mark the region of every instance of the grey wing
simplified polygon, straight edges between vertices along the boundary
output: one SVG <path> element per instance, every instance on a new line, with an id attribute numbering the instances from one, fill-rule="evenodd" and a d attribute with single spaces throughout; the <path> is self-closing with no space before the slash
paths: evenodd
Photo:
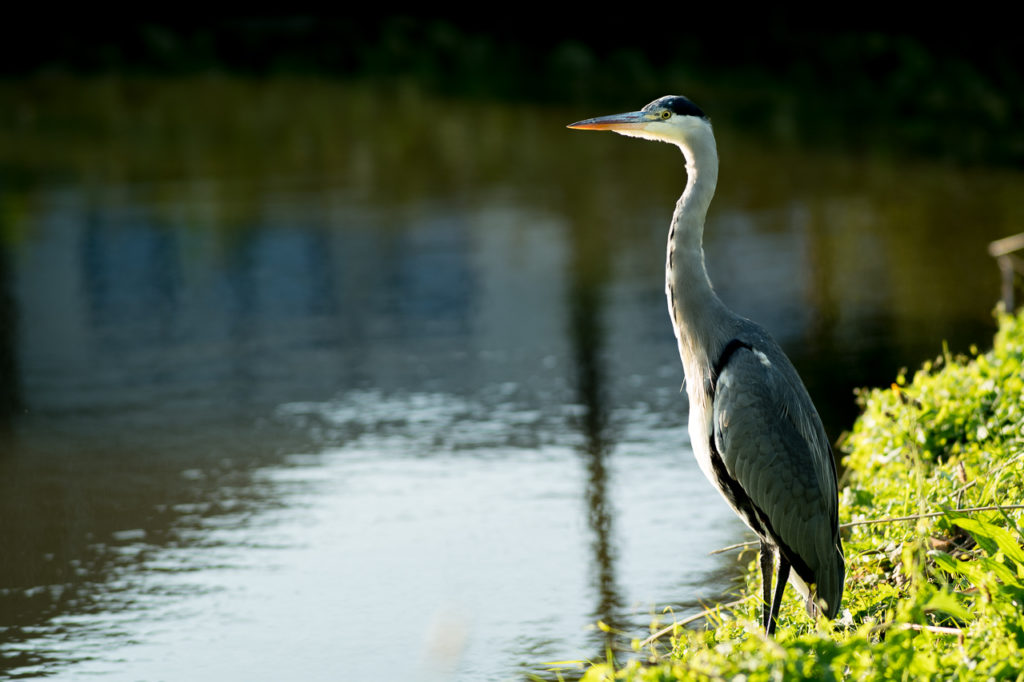
<path id="1" fill-rule="evenodd" d="M 718 375 L 713 408 L 712 438 L 723 468 L 749 499 L 748 521 L 755 531 L 778 544 L 784 553 L 792 553 L 791 563 L 805 581 L 818 583 L 828 601 L 839 605 L 835 590 L 842 591 L 842 554 L 838 548 L 837 495 L 834 462 L 820 420 L 794 369 L 784 358 L 771 361 L 764 353 L 744 348 L 734 353 Z M 838 573 L 838 587 L 833 585 Z"/>

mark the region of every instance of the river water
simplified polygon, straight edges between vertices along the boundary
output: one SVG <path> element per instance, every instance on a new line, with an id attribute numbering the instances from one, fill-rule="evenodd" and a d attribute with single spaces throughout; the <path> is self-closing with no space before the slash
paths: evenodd
<path id="1" fill-rule="evenodd" d="M 667 618 L 729 593 L 745 560 L 707 552 L 746 538 L 745 530 L 699 472 L 688 448 L 682 377 L 662 294 L 664 233 L 685 173 L 678 152 L 667 146 L 564 130 L 565 123 L 604 112 L 460 102 L 328 83 L 70 83 L 0 93 L 26 112 L 5 145 L 0 278 L 0 405 L 0 675 L 124 680 L 325 679 L 498 680 L 573 673 L 568 661 L 594 659 Z M 854 416 L 853 387 L 881 383 L 943 349 L 989 344 L 999 279 L 984 245 L 1020 228 L 1022 175 L 767 146 L 723 127 L 717 130 L 723 167 L 706 234 L 709 272 L 726 304 L 766 325 L 796 361 L 835 439 Z M 78 120 L 53 113 L 57 91 L 76 94 Z"/>

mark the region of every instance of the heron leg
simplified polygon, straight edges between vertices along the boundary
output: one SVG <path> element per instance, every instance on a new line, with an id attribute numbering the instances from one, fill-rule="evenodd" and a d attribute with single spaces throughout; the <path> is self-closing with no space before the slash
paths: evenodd
<path id="1" fill-rule="evenodd" d="M 780 552 L 779 563 L 779 569 L 775 594 L 771 607 L 771 612 L 770 621 L 767 626 L 766 631 L 767 635 L 773 635 L 775 631 L 783 594 L 790 573 L 791 565 Z"/>
<path id="2" fill-rule="evenodd" d="M 767 633 L 769 630 L 769 626 L 771 615 L 771 605 L 772 585 L 774 569 L 774 551 L 772 546 L 762 540 L 760 547 L 760 566 L 762 578 L 763 606 L 763 624 Z"/>

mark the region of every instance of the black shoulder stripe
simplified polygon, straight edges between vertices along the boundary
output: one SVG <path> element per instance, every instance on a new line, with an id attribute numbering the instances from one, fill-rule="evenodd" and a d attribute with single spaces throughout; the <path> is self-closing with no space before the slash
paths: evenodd
<path id="1" fill-rule="evenodd" d="M 751 529 L 761 538 L 770 539 L 767 530 L 762 522 L 762 516 L 746 492 L 735 478 L 730 475 L 715 442 L 715 433 L 709 435 L 709 442 L 712 468 L 719 488 L 724 494 L 734 508 L 743 518 Z"/>
<path id="2" fill-rule="evenodd" d="M 735 352 L 741 348 L 749 350 L 753 350 L 752 346 L 745 342 L 737 338 L 733 338 L 726 345 L 713 367 L 710 386 L 710 395 L 713 400 L 717 385 L 718 378 L 725 367 Z"/>
<path id="3" fill-rule="evenodd" d="M 763 514 L 760 514 L 746 492 L 735 478 L 729 474 L 715 440 L 715 429 L 713 425 L 709 436 L 712 468 L 719 488 L 752 529 L 761 537 L 767 538 L 767 530 L 762 522 Z M 718 377 L 736 351 L 742 348 L 751 349 L 750 345 L 734 337 L 726 345 L 713 367 L 707 388 L 709 402 L 713 405 L 716 396 Z"/>

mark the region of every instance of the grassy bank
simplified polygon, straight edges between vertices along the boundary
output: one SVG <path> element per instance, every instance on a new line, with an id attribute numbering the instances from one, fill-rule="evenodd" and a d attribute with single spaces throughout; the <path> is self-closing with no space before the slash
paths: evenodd
<path id="1" fill-rule="evenodd" d="M 800 679 L 1024 679 L 1024 550 L 1021 546 L 1024 510 L 1004 508 L 1024 502 L 1024 315 L 1002 315 L 992 351 L 967 358 L 945 354 L 910 376 L 901 374 L 890 387 L 861 393 L 862 413 L 842 443 L 846 472 L 839 484 L 848 576 L 841 617 L 834 622 L 811 622 L 789 590 L 775 641 L 766 640 L 760 632 L 758 592 L 759 578 L 753 552 L 745 588 L 737 594 L 738 606 L 720 609 L 708 618 L 706 627 L 677 628 L 654 642 L 639 646 L 638 660 L 589 667 L 583 680 Z M 960 514 L 950 509 L 989 508 Z"/>

